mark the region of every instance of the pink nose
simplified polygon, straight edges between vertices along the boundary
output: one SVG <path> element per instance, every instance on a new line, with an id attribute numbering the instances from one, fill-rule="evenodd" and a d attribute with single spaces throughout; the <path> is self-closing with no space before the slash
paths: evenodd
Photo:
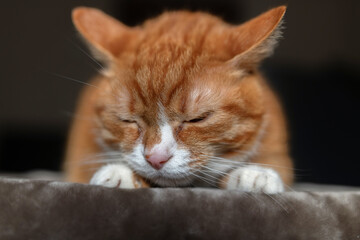
<path id="1" fill-rule="evenodd" d="M 165 163 L 171 159 L 172 155 L 162 153 L 158 153 L 156 152 L 154 153 L 149 155 L 145 155 L 145 158 L 148 163 L 155 169 L 158 170 L 162 168 Z"/>

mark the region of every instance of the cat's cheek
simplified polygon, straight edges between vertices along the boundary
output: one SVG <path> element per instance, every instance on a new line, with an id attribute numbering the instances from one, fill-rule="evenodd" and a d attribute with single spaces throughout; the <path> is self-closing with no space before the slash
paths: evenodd
<path id="1" fill-rule="evenodd" d="M 140 129 L 136 126 L 131 126 L 133 127 L 128 127 L 128 128 L 124 130 L 123 134 L 121 139 L 119 139 L 120 148 L 124 150 L 129 152 L 132 151 L 141 135 L 141 133 Z"/>
<path id="2" fill-rule="evenodd" d="M 198 132 L 196 129 L 196 128 L 191 127 L 184 125 L 186 126 L 182 126 L 181 131 L 180 130 L 177 136 L 178 143 L 179 142 L 180 142 L 184 143 L 189 146 L 193 146 L 199 144 L 201 139 L 198 137 L 200 137 Z"/>
<path id="3" fill-rule="evenodd" d="M 212 144 L 211 144 L 206 140 L 210 140 L 208 139 L 204 140 L 194 128 L 186 127 L 186 125 L 178 135 L 177 140 L 178 144 L 179 142 L 190 154 L 190 158 L 194 161 L 197 159 L 203 158 L 205 154 L 206 155 L 209 156 L 213 154 Z"/>

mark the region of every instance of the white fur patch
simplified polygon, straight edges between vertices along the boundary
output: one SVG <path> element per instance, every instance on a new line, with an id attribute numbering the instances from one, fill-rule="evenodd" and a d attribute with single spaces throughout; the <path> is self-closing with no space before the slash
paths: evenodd
<path id="1" fill-rule="evenodd" d="M 229 178 L 227 184 L 227 189 L 236 189 L 247 192 L 263 192 L 269 194 L 278 193 L 284 191 L 284 187 L 282 181 L 277 172 L 273 170 L 268 168 L 264 168 L 256 166 L 247 166 L 245 167 L 241 167 L 230 173 Z"/>
<path id="2" fill-rule="evenodd" d="M 111 165 L 106 165 L 100 168 L 94 175 L 90 181 L 90 184 L 95 185 L 99 185 L 112 188 L 114 187 L 121 188 L 135 188 L 135 186 L 133 180 L 133 173 L 131 169 L 124 165 L 116 164 L 109 164 Z"/>
<path id="3" fill-rule="evenodd" d="M 179 186 L 189 184 L 193 180 L 188 163 L 191 161 L 190 156 L 190 152 L 184 149 L 180 149 L 174 137 L 172 128 L 169 123 L 163 110 L 160 105 L 160 115 L 159 122 L 161 138 L 161 141 L 150 150 L 150 154 L 155 151 L 165 152 L 173 157 L 169 161 L 165 163 L 161 169 L 157 170 L 150 166 L 150 165 L 144 158 L 145 149 L 141 139 L 138 140 L 138 144 L 134 148 L 132 154 L 128 156 L 129 161 L 128 162 L 131 168 L 144 177 L 149 179 L 153 182 L 162 186 Z"/>
<path id="4" fill-rule="evenodd" d="M 164 152 L 171 155 L 175 150 L 177 145 L 176 142 L 176 141 L 173 135 L 173 131 L 171 126 L 166 122 L 161 126 L 160 125 L 161 141 L 161 142 L 155 145 L 154 146 L 151 150 L 150 153 L 151 154 L 154 152 Z"/>
<path id="5" fill-rule="evenodd" d="M 186 150 L 177 148 L 177 144 L 174 145 L 171 151 L 173 156 L 160 170 L 156 170 L 147 163 L 144 157 L 144 145 L 139 143 L 134 149 L 132 153 L 129 157 L 128 165 L 138 173 L 144 177 L 149 179 L 153 182 L 162 186 L 178 186 L 185 185 L 191 182 L 192 180 L 190 169 L 187 164 L 190 162 L 190 153 Z"/>

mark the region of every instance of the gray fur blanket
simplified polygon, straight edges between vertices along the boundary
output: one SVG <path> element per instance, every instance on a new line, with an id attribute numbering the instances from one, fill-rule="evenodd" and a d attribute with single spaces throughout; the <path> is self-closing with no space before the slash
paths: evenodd
<path id="1" fill-rule="evenodd" d="M 140 189 L 133 190 L 113 189 L 96 186 L 48 181 L 22 180 L 0 178 L 0 240 L 15 239 L 89 239 L 168 239 L 275 239 L 279 240 L 284 239 L 360 239 L 360 192 L 288 192 L 274 195 L 256 194 L 247 194 L 235 191 L 208 189 Z"/>

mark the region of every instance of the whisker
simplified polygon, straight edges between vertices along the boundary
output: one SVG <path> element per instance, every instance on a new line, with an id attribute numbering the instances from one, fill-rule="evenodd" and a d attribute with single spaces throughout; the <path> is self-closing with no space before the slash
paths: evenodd
<path id="1" fill-rule="evenodd" d="M 112 159 L 104 159 L 100 160 L 96 160 L 84 161 L 79 164 L 83 165 L 87 165 L 97 163 L 120 163 L 124 162 L 120 160 L 121 161 L 116 160 L 116 161 Z"/>
<path id="2" fill-rule="evenodd" d="M 203 171 L 199 171 L 199 173 L 200 173 L 213 179 L 215 180 L 213 181 L 217 181 L 219 179 L 216 177 L 206 173 Z"/>
<path id="3" fill-rule="evenodd" d="M 76 79 L 69 77 L 59 74 L 51 72 L 44 70 L 42 70 L 49 74 L 57 77 L 60 78 L 66 79 L 77 83 L 93 87 L 99 89 L 99 87 L 89 83 Z"/>
<path id="4" fill-rule="evenodd" d="M 305 171 L 305 170 L 293 168 L 291 167 L 287 167 L 279 165 L 271 164 L 256 163 L 250 162 L 241 162 L 234 160 L 218 157 L 209 156 L 207 155 L 203 155 L 209 157 L 209 160 L 213 162 L 220 163 L 229 163 L 231 164 L 244 166 L 251 165 L 265 166 L 281 168 L 293 170 L 298 171 Z"/>
<path id="5" fill-rule="evenodd" d="M 224 172 L 214 168 L 208 167 L 210 166 L 203 165 L 202 167 L 209 170 L 210 171 L 216 172 L 217 173 L 223 176 L 229 174 L 228 172 Z"/>
<path id="6" fill-rule="evenodd" d="M 219 173 L 218 172 L 219 177 L 216 178 L 218 186 L 220 186 L 220 184 L 224 184 L 225 187 L 227 183 L 223 178 L 224 177 L 229 175 L 229 173 L 218 171 Z M 211 172 L 213 173 L 215 169 L 207 168 L 209 169 L 201 172 L 201 173 L 206 175 L 208 175 L 204 173 L 207 172 Z"/>
<path id="7" fill-rule="evenodd" d="M 210 164 L 214 164 L 221 167 L 225 168 L 230 171 L 235 170 L 239 168 L 244 167 L 250 166 L 253 164 L 233 164 L 217 162 L 213 162 Z M 263 172 L 264 171 L 266 170 L 264 169 L 258 168 L 256 169 L 252 169 L 254 170 Z M 303 176 L 303 175 L 295 173 L 294 175 L 297 177 Z M 264 166 L 259 166 L 262 167 Z M 268 167 L 267 165 L 266 167 Z"/>
<path id="8" fill-rule="evenodd" d="M 67 39 L 72 45 L 73 43 L 73 47 L 74 45 L 77 49 L 91 60 L 98 66 L 103 70 L 105 70 L 104 66 L 93 57 L 85 50 L 83 49 L 77 44 L 71 40 L 69 39 Z"/>
<path id="9" fill-rule="evenodd" d="M 190 174 L 203 181 L 211 186 L 215 187 L 216 189 L 217 187 L 214 181 L 208 179 L 204 177 L 198 175 L 192 172 L 189 172 Z"/>
<path id="10" fill-rule="evenodd" d="M 295 190 L 288 185 L 284 183 L 283 184 L 284 186 L 286 191 L 295 192 L 297 192 Z"/>
<path id="11" fill-rule="evenodd" d="M 280 207 L 288 214 L 289 212 L 287 208 L 284 206 L 286 205 L 272 196 L 270 195 L 272 194 L 266 194 L 265 192 L 266 196 L 270 197 L 279 207 Z"/>
<path id="12" fill-rule="evenodd" d="M 124 155 L 95 155 L 97 156 L 93 156 L 92 159 L 97 158 L 105 158 L 118 159 L 122 159 L 127 157 Z"/>
<path id="13" fill-rule="evenodd" d="M 92 156 L 95 157 L 117 157 L 121 158 L 126 157 L 126 155 L 120 152 L 113 151 L 109 151 L 107 152 L 97 153 Z"/>

